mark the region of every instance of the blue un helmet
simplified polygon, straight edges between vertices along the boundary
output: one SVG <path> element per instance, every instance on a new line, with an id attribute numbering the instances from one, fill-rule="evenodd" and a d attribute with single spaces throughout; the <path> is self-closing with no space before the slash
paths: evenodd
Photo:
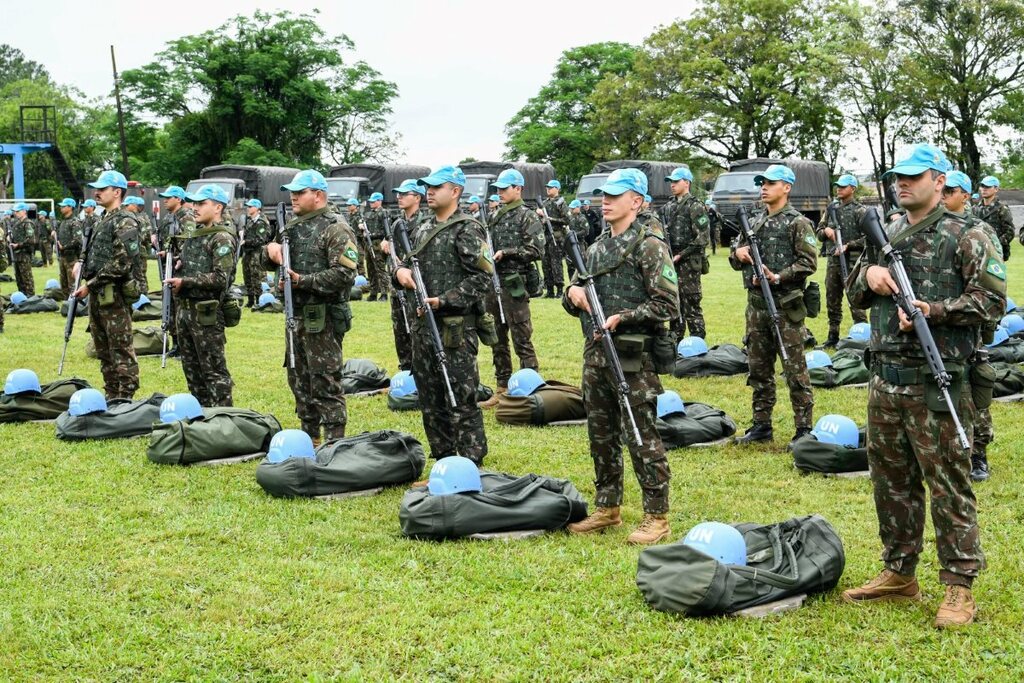
<path id="1" fill-rule="evenodd" d="M 354 286 L 359 288 L 365 287 L 369 285 L 368 279 L 362 275 L 357 275 L 354 282 Z"/>
<path id="2" fill-rule="evenodd" d="M 389 393 L 396 398 L 400 398 L 417 392 L 416 382 L 415 378 L 410 371 L 400 371 L 393 376 L 390 381 Z"/>
<path id="3" fill-rule="evenodd" d="M 853 340 L 857 341 L 866 342 L 870 340 L 871 332 L 871 328 L 870 323 L 864 322 L 859 322 L 852 325 L 849 331 L 848 337 Z"/>
<path id="4" fill-rule="evenodd" d="M 991 348 L 1002 344 L 1008 340 L 1010 335 L 1006 327 L 998 326 L 995 331 L 992 342 L 984 346 Z"/>
<path id="5" fill-rule="evenodd" d="M 682 339 L 677 346 L 677 352 L 679 356 L 686 358 L 702 355 L 708 353 L 708 346 L 703 338 L 690 336 Z"/>
<path id="6" fill-rule="evenodd" d="M 1006 301 L 1006 306 L 1005 313 L 1009 313 L 1014 312 L 1018 309 L 1014 301 L 1011 297 L 1007 296 Z"/>
<path id="7" fill-rule="evenodd" d="M 59 284 L 58 280 L 51 278 L 46 281 L 44 289 L 56 289 L 60 288 L 60 284 Z"/>
<path id="8" fill-rule="evenodd" d="M 141 294 L 138 300 L 131 305 L 133 310 L 138 310 L 142 307 L 151 303 L 151 301 L 146 294 Z"/>
<path id="9" fill-rule="evenodd" d="M 830 367 L 833 365 L 831 357 L 825 352 L 821 350 L 815 350 L 806 354 L 805 357 L 808 370 L 825 367 Z"/>
<path id="10" fill-rule="evenodd" d="M 271 305 L 276 301 L 276 299 L 273 294 L 268 291 L 261 294 L 257 302 L 257 307 L 262 308 L 266 306 Z"/>
<path id="11" fill-rule="evenodd" d="M 543 378 L 536 370 L 528 368 L 523 368 L 511 375 L 507 384 L 507 392 L 509 396 L 523 397 L 531 395 L 534 391 L 545 383 Z"/>
<path id="12" fill-rule="evenodd" d="M 1016 313 L 1012 313 L 1003 317 L 1000 323 L 1000 326 L 1005 327 L 1011 336 L 1024 332 L 1024 317 Z"/>
<path id="13" fill-rule="evenodd" d="M 478 492 L 482 490 L 482 484 L 479 470 L 476 464 L 470 459 L 457 455 L 442 458 L 436 461 L 430 471 L 428 482 L 428 490 L 431 494 L 441 496 L 469 492 Z"/>
<path id="14" fill-rule="evenodd" d="M 266 276 L 266 282 L 271 285 L 275 284 L 275 279 L 274 274 L 268 273 Z"/>
<path id="15" fill-rule="evenodd" d="M 11 396 L 31 392 L 41 393 L 41 387 L 39 379 L 35 372 L 29 369 L 15 369 L 8 374 L 6 380 L 4 388 L 4 393 Z"/>
<path id="16" fill-rule="evenodd" d="M 270 292 L 271 288 L 269 284 L 268 283 L 264 281 L 265 282 L 261 282 L 261 292 L 265 293 Z"/>
<path id="17" fill-rule="evenodd" d="M 106 411 L 108 407 L 104 395 L 96 389 L 92 388 L 85 388 L 77 391 L 70 397 L 68 412 L 71 416 L 81 416 L 96 413 L 101 413 Z"/>
<path id="18" fill-rule="evenodd" d="M 811 432 L 819 442 L 852 448 L 857 448 L 859 444 L 859 431 L 855 422 L 846 416 L 835 414 L 831 414 L 820 417 Z"/>
<path id="19" fill-rule="evenodd" d="M 685 415 L 686 411 L 684 403 L 678 393 L 672 390 L 668 390 L 657 396 L 657 417 L 662 418 L 668 415 L 677 413 Z"/>
<path id="20" fill-rule="evenodd" d="M 272 438 L 267 455 L 267 461 L 271 463 L 278 463 L 290 458 L 302 458 L 315 459 L 315 448 L 311 437 L 305 431 L 294 429 L 287 429 L 279 432 Z"/>
<path id="21" fill-rule="evenodd" d="M 27 299 L 26 295 L 20 291 L 16 291 L 11 294 L 10 301 L 12 304 L 19 305 L 25 302 Z"/>
<path id="22" fill-rule="evenodd" d="M 197 399 L 192 395 L 188 393 L 178 393 L 165 398 L 160 407 L 160 420 L 164 423 L 172 423 L 177 421 L 195 418 L 203 415 L 202 408 Z"/>
<path id="23" fill-rule="evenodd" d="M 732 526 L 719 522 L 705 522 L 694 525 L 681 542 L 686 545 L 725 564 L 747 566 L 747 552 L 745 540 L 740 532 Z"/>

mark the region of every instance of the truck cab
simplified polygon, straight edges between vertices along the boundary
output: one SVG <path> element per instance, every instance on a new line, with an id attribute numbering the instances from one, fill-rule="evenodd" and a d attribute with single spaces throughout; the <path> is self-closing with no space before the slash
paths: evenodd
<path id="1" fill-rule="evenodd" d="M 208 184 L 217 185 L 223 189 L 231 200 L 227 208 L 232 222 L 236 228 L 240 228 L 244 222 L 246 213 L 244 203 L 247 199 L 246 184 L 242 179 L 234 178 L 207 178 L 189 181 L 185 189 L 186 194 L 194 194 L 203 186 Z"/>

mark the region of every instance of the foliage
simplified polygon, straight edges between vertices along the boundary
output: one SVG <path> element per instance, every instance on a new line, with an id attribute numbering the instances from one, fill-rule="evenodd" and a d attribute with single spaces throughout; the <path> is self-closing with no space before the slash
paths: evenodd
<path id="1" fill-rule="evenodd" d="M 7 44 L 0 44 L 0 88 L 16 81 L 29 80 L 49 81 L 50 77 L 48 71 L 40 64 L 26 58 L 22 51 Z"/>

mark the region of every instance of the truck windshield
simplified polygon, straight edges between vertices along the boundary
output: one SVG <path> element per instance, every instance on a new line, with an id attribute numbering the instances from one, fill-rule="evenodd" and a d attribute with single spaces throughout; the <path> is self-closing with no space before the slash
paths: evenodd
<path id="1" fill-rule="evenodd" d="M 347 178 L 327 178 L 328 190 L 328 196 L 330 200 L 336 202 L 340 201 L 343 202 L 351 198 L 359 199 L 358 193 L 360 184 L 358 180 Z"/>
<path id="2" fill-rule="evenodd" d="M 609 174 L 595 174 L 585 176 L 581 179 L 576 192 L 577 195 L 593 195 L 595 190 L 604 184 Z"/>
<path id="3" fill-rule="evenodd" d="M 468 197 L 475 195 L 483 199 L 494 193 L 490 188 L 489 183 L 495 179 L 490 176 L 468 176 L 466 180 L 465 188 L 463 193 L 463 197 L 468 200 Z"/>
<path id="4" fill-rule="evenodd" d="M 751 172 L 730 172 L 720 175 L 717 179 L 714 187 L 713 192 L 735 192 L 758 193 L 758 188 L 754 183 L 754 177 L 758 174 Z"/>
<path id="5" fill-rule="evenodd" d="M 185 189 L 187 194 L 195 194 L 202 186 L 210 184 L 218 186 L 224 190 L 230 198 L 238 198 L 241 186 L 230 180 L 208 179 L 191 180 Z"/>

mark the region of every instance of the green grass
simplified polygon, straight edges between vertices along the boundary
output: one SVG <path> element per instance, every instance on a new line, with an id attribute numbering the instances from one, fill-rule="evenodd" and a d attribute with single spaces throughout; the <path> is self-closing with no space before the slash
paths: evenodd
<path id="1" fill-rule="evenodd" d="M 451 680 L 698 680 L 1020 681 L 1024 553 L 1020 548 L 1020 405 L 995 405 L 997 440 L 989 452 L 995 479 L 978 487 L 983 542 L 990 566 L 976 585 L 979 623 L 961 633 L 936 633 L 930 624 L 940 598 L 933 532 L 929 527 L 920 575 L 928 600 L 915 606 L 850 607 L 839 602 L 838 591 L 812 599 L 801 611 L 763 620 L 689 619 L 657 613 L 646 606 L 634 584 L 637 553 L 624 539 L 641 515 L 638 487 L 627 466 L 624 528 L 602 536 L 579 538 L 558 534 L 517 543 L 415 542 L 400 537 L 397 515 L 402 490 L 389 490 L 377 497 L 334 502 L 271 499 L 254 482 L 255 463 L 215 468 L 175 468 L 149 464 L 144 440 L 68 444 L 54 440 L 52 424 L 0 425 L 0 678 L 7 680 Z M 798 476 L 782 446 L 794 427 L 783 385 L 775 420 L 780 445 L 772 449 L 726 447 L 671 452 L 673 541 L 699 520 L 774 522 L 800 514 L 821 513 L 837 528 L 846 546 L 847 568 L 839 590 L 861 583 L 879 569 L 879 546 L 869 481 Z M 228 362 L 236 382 L 235 405 L 274 413 L 287 427 L 298 427 L 283 369 L 283 318 L 246 314 L 240 326 L 229 331 Z M 592 500 L 592 473 L 585 428 L 514 428 L 498 425 L 487 411 L 488 467 L 514 473 L 530 471 L 569 478 Z M 55 378 L 64 320 L 57 315 L 8 316 L 0 344 L 0 373 L 29 366 L 46 382 Z M 580 328 L 552 299 L 534 302 L 536 340 L 544 376 L 573 383 L 580 379 Z M 744 293 L 720 250 L 705 281 L 709 343 L 741 341 Z M 393 372 L 396 367 L 387 304 L 359 302 L 344 354 L 373 359 Z M 743 377 L 682 381 L 669 377 L 664 383 L 685 397 L 723 407 L 745 429 L 750 419 L 750 394 Z M 349 433 L 395 427 L 424 439 L 419 413 L 393 414 L 382 396 L 349 400 Z M 180 364 L 141 358 L 141 394 L 185 390 Z M 841 411 L 864 423 L 866 392 L 851 390 L 816 391 L 815 415 Z M 85 325 L 79 320 L 64 374 L 102 385 L 97 362 L 84 356 Z M 494 384 L 489 350 L 481 354 L 484 382 Z M 826 321 L 822 317 L 810 322 L 819 339 L 825 338 Z M 36 269 L 38 285 L 53 275 L 53 269 Z M 1013 287 L 1010 294 L 1024 300 L 1024 288 Z"/>

